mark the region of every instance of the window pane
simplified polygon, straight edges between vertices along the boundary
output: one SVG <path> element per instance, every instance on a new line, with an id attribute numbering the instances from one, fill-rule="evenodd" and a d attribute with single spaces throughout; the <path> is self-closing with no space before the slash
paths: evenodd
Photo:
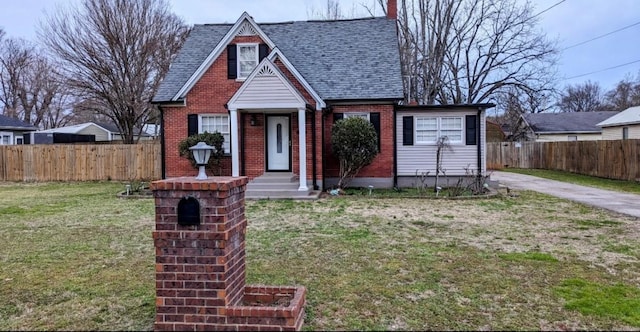
<path id="1" fill-rule="evenodd" d="M 419 130 L 437 130 L 437 118 L 417 118 L 416 128 Z"/>
<path id="2" fill-rule="evenodd" d="M 347 119 L 345 118 L 357 117 L 362 118 L 368 121 L 369 121 L 369 114 L 367 113 L 344 113 L 344 118 Z"/>
<path id="3" fill-rule="evenodd" d="M 239 46 L 238 64 L 239 64 L 238 68 L 239 72 L 238 73 L 238 77 L 247 77 L 251 72 L 258 64 L 257 59 L 258 61 L 257 50 L 257 45 L 247 45 L 245 46 Z"/>
<path id="4" fill-rule="evenodd" d="M 441 129 L 457 129 L 461 130 L 462 128 L 462 118 L 456 117 L 457 118 L 448 117 L 445 117 L 441 118 Z"/>
<path id="5" fill-rule="evenodd" d="M 208 132 L 211 133 L 218 132 L 222 134 L 224 138 L 223 148 L 226 154 L 230 152 L 229 116 L 225 115 L 208 115 L 206 116 L 201 116 L 200 123 L 200 133 Z"/>

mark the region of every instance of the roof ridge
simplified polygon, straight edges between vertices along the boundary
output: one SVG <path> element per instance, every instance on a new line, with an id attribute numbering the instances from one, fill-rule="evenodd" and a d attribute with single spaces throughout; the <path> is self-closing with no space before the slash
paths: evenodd
<path id="1" fill-rule="evenodd" d="M 387 19 L 386 17 L 380 16 L 376 16 L 374 17 L 365 17 L 342 19 L 322 19 L 300 20 L 294 20 L 278 22 L 256 22 L 256 24 L 261 25 L 278 25 L 300 23 L 329 23 L 342 22 L 359 21 L 379 19 Z M 194 26 L 233 26 L 235 23 L 200 23 L 198 24 L 194 24 Z"/>

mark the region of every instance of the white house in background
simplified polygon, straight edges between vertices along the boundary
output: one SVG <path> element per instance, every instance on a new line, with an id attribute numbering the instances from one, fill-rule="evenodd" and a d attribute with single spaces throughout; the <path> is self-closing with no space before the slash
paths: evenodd
<path id="1" fill-rule="evenodd" d="M 634 106 L 636 107 L 631 107 L 597 124 L 597 126 L 602 127 L 602 139 L 605 140 L 632 139 L 640 139 L 640 106 Z"/>
<path id="2" fill-rule="evenodd" d="M 103 142 L 118 141 L 122 140 L 122 136 L 116 126 L 102 123 L 87 122 L 80 124 L 43 130 L 32 133 L 32 144 L 72 143 L 84 142 Z M 141 140 L 151 139 L 151 136 L 142 131 Z M 138 131 L 136 128 L 134 133 Z"/>
<path id="3" fill-rule="evenodd" d="M 551 113 L 528 113 L 521 116 L 518 127 L 524 129 L 528 140 L 543 142 L 556 141 L 571 141 L 598 140 L 602 139 L 602 129 L 597 125 L 602 121 L 619 113 L 618 112 L 603 111 L 599 112 L 573 112 Z"/>
<path id="4" fill-rule="evenodd" d="M 9 117 L 4 115 L 0 115 L 0 145 L 6 145 L 23 144 L 27 143 L 25 140 L 24 136 L 28 136 L 28 133 L 38 129 L 32 125 L 19 120 L 14 118 Z"/>

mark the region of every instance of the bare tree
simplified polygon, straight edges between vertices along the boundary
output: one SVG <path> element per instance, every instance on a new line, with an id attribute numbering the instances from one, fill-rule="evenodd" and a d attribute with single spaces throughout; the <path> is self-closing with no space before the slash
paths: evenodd
<path id="1" fill-rule="evenodd" d="M 311 7 L 307 12 L 307 16 L 313 19 L 326 20 L 336 20 L 352 18 L 356 16 L 356 10 L 355 6 L 350 9 L 352 10 L 348 13 L 344 11 L 340 4 L 339 0 L 327 0 L 323 7 L 319 8 Z"/>
<path id="2" fill-rule="evenodd" d="M 1 42 L 0 55 L 0 101 L 4 114 L 21 120 L 41 128 L 48 128 L 65 124 L 70 119 L 70 109 L 67 103 L 70 97 L 65 87 L 64 82 L 58 74 L 57 67 L 39 50 L 33 45 L 23 40 L 13 39 L 7 39 Z"/>
<path id="3" fill-rule="evenodd" d="M 630 107 L 636 106 L 640 106 L 640 77 L 634 81 L 631 77 L 627 77 L 618 82 L 614 88 L 605 94 L 605 103 L 608 110 L 615 111 L 622 111 Z"/>
<path id="4" fill-rule="evenodd" d="M 556 46 L 536 29 L 537 22 L 530 3 L 513 0 L 400 0 L 398 18 L 399 45 L 406 102 L 416 101 L 421 104 L 448 103 L 475 103 L 488 101 L 496 93 L 510 87 L 531 93 L 541 92 L 549 89 L 553 82 L 555 65 Z M 384 9 L 383 0 L 377 0 L 379 6 Z"/>
<path id="5" fill-rule="evenodd" d="M 601 86 L 596 82 L 588 81 L 582 84 L 568 85 L 564 89 L 560 94 L 560 97 L 558 102 L 558 106 L 561 112 L 587 112 L 600 111 L 604 109 Z"/>
<path id="6" fill-rule="evenodd" d="M 141 128 L 155 109 L 150 101 L 162 78 L 166 73 L 173 58 L 181 46 L 188 31 L 182 20 L 170 12 L 168 4 L 165 0 L 84 0 L 80 6 L 66 9 L 59 9 L 55 14 L 48 16 L 41 26 L 39 34 L 43 41 L 62 63 L 69 85 L 74 88 L 81 98 L 91 100 L 95 106 L 95 110 L 111 119 L 122 133 L 124 143 L 135 143 L 135 128 Z"/>

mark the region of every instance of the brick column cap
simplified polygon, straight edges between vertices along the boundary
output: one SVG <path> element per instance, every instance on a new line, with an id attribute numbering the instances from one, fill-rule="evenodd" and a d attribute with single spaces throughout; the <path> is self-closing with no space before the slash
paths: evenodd
<path id="1" fill-rule="evenodd" d="M 248 177 L 233 177 L 215 176 L 213 177 L 209 177 L 205 180 L 197 180 L 193 177 L 181 177 L 165 179 L 152 182 L 150 186 L 152 191 L 167 190 L 181 190 L 204 191 L 227 191 L 233 188 L 246 185 L 248 181 Z"/>

